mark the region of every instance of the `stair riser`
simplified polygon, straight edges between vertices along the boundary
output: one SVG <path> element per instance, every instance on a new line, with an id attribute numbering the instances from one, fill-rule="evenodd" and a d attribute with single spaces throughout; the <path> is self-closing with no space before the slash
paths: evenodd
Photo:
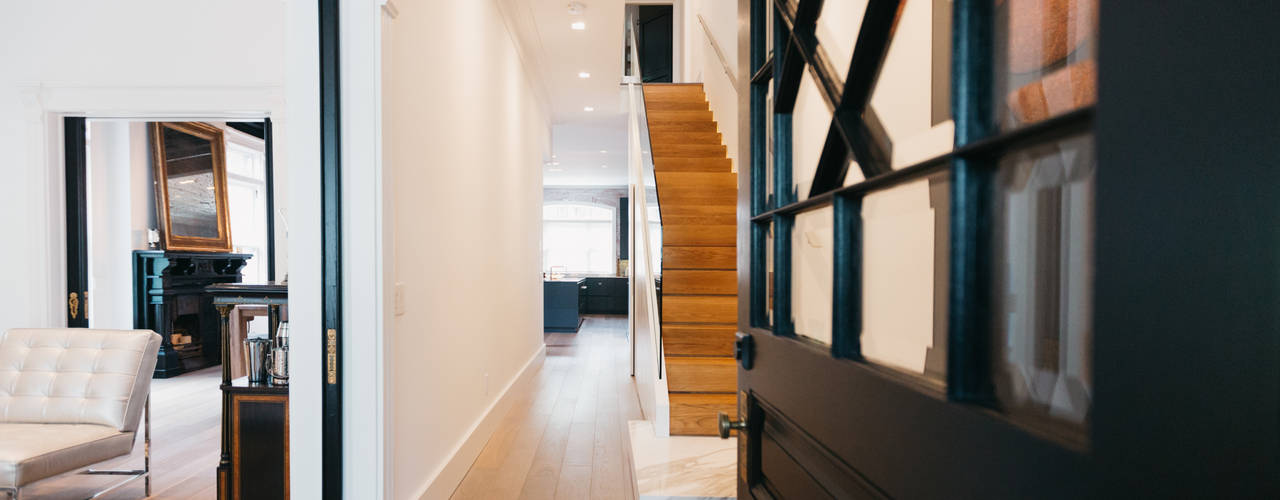
<path id="1" fill-rule="evenodd" d="M 685 435 L 714 436 L 718 435 L 718 414 L 722 412 L 728 414 L 732 418 L 737 419 L 737 406 L 735 394 L 684 394 L 674 393 L 669 395 L 670 431 L 671 435 Z"/>
<path id="2" fill-rule="evenodd" d="M 715 356 L 732 357 L 734 349 L 733 345 L 736 337 L 736 326 L 716 326 L 668 324 L 663 326 L 662 330 L 663 352 L 668 356 Z"/>
<path id="3" fill-rule="evenodd" d="M 663 246 L 662 264 L 665 272 L 670 269 L 735 269 L 737 264 L 736 247 L 685 247 Z"/>
<path id="4" fill-rule="evenodd" d="M 737 372 L 737 366 L 732 358 L 724 357 L 683 357 L 667 356 L 666 361 L 668 390 L 672 392 L 735 393 L 737 386 L 736 378 Z"/>
<path id="5" fill-rule="evenodd" d="M 737 278 L 736 271 L 726 270 L 670 270 L 663 273 L 663 294 L 686 295 L 737 295 Z"/>
<path id="6" fill-rule="evenodd" d="M 696 132 L 680 133 L 662 132 L 650 132 L 650 144 L 700 144 L 721 145 L 722 141 L 722 137 L 720 133 Z"/>
<path id="7" fill-rule="evenodd" d="M 669 172 L 706 172 L 731 173 L 731 161 L 727 159 L 705 158 L 675 158 L 669 157 L 663 158 L 659 157 L 654 159 L 655 170 L 660 173 Z"/>
<path id="8" fill-rule="evenodd" d="M 733 296 L 710 296 L 706 297 L 690 296 L 664 296 L 662 307 L 662 322 L 735 324 L 737 320 L 737 298 Z"/>
<path id="9" fill-rule="evenodd" d="M 732 246 L 736 244 L 736 226 L 731 225 L 721 226 L 668 226 L 664 224 L 663 231 L 663 246 Z"/>

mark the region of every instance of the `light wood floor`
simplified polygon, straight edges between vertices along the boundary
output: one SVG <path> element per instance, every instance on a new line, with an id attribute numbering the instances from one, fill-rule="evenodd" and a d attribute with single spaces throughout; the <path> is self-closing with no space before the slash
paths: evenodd
<path id="1" fill-rule="evenodd" d="M 521 397 L 511 408 L 453 495 L 454 499 L 635 499 L 636 495 L 628 442 L 628 420 L 642 419 L 637 392 L 630 374 L 626 316 L 589 316 L 578 334 L 546 333 L 547 354 L 545 362 L 529 383 L 518 389 Z"/>
<path id="2" fill-rule="evenodd" d="M 153 499 L 216 498 L 215 473 L 220 453 L 220 367 L 216 366 L 168 379 L 152 380 L 152 487 Z M 23 499 L 82 499 L 107 486 L 118 482 L 120 478 L 70 474 L 39 482 L 23 491 Z M 125 469 L 142 468 L 143 444 L 140 433 L 132 456 L 98 464 L 95 468 L 109 469 L 114 468 Z M 104 497 L 111 500 L 135 500 L 143 496 L 143 482 L 139 480 Z"/>

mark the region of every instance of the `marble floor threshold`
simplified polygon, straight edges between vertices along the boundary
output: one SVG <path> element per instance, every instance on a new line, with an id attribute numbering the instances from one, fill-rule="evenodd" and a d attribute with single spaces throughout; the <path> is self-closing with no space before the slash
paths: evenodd
<path id="1" fill-rule="evenodd" d="M 680 436 L 660 437 L 655 434 L 652 422 L 641 420 L 628 421 L 630 445 L 639 500 L 677 499 L 681 500 L 704 499 L 723 499 L 736 497 L 736 440 L 724 440 L 714 437 Z"/>

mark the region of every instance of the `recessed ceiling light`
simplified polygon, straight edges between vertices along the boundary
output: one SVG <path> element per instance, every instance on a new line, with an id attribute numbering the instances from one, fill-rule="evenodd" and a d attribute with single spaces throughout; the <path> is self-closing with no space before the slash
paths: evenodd
<path id="1" fill-rule="evenodd" d="M 551 168 L 547 170 L 551 172 L 561 172 L 564 170 L 561 168 Z"/>
<path id="2" fill-rule="evenodd" d="M 600 153 L 605 154 L 609 151 L 606 150 L 600 150 Z"/>
<path id="3" fill-rule="evenodd" d="M 601 165 L 601 168 L 608 168 L 608 165 Z"/>
<path id="4" fill-rule="evenodd" d="M 560 165 L 560 162 L 556 161 L 551 163 L 553 166 L 557 166 Z"/>
<path id="5" fill-rule="evenodd" d="M 590 112 L 594 111 L 594 108 L 590 106 L 587 106 L 582 109 L 586 112 Z"/>
<path id="6" fill-rule="evenodd" d="M 581 21 L 576 21 L 571 24 L 571 29 L 582 31 L 580 30 L 585 30 L 585 22 Z"/>
<path id="7" fill-rule="evenodd" d="M 588 72 L 579 72 L 577 77 L 584 79 L 590 78 L 590 73 Z"/>

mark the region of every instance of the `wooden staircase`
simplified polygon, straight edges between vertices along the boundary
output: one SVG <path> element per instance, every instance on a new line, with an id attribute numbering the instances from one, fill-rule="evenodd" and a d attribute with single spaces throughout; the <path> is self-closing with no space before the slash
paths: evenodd
<path id="1" fill-rule="evenodd" d="M 661 324 L 670 404 L 670 432 L 674 435 L 717 435 L 717 412 L 736 416 L 737 368 L 732 354 L 737 317 L 736 230 L 737 181 L 701 84 L 645 84 L 643 89 L 663 227 L 662 296 Z"/>

